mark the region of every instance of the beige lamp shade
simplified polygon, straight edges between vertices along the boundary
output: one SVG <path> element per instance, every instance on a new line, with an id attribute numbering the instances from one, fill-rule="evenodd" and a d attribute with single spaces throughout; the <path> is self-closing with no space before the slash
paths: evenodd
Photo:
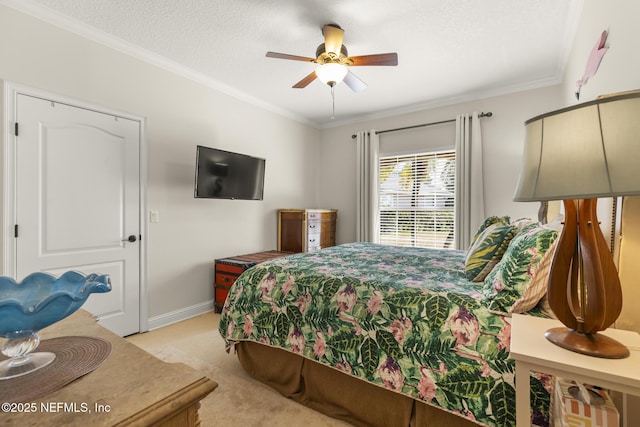
<path id="1" fill-rule="evenodd" d="M 563 200 L 565 211 L 564 225 L 557 242 L 548 276 L 547 297 L 552 311 L 564 326 L 545 331 L 545 337 L 554 344 L 574 352 L 602 358 L 624 358 L 630 355 L 630 350 L 614 339 L 599 333 L 614 323 L 622 309 L 622 292 L 617 270 L 599 226 L 596 210 L 597 198 L 640 194 L 640 91 L 606 97 L 542 115 L 525 122 L 526 135 L 522 170 L 514 197 L 514 201 L 528 201 Z"/>
<path id="2" fill-rule="evenodd" d="M 581 199 L 633 195 L 640 194 L 640 92 L 603 98 L 545 114 L 531 119 L 525 122 L 526 135 L 522 169 L 513 201 L 536 201 L 570 199 Z"/>

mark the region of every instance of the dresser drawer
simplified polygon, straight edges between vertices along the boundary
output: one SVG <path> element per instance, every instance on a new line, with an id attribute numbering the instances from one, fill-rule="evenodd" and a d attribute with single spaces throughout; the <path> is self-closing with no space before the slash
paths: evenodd
<path id="1" fill-rule="evenodd" d="M 221 312 L 223 306 L 229 291 L 231 287 L 244 270 L 244 265 L 233 265 L 222 262 L 215 262 L 215 269 L 214 292 L 214 306 L 216 312 Z"/>
<path id="2" fill-rule="evenodd" d="M 309 221 L 307 227 L 307 233 L 310 234 L 319 234 L 321 230 L 322 225 L 320 221 Z"/>
<path id="3" fill-rule="evenodd" d="M 319 212 L 309 211 L 307 214 L 307 220 L 311 221 L 312 220 L 319 220 L 321 217 L 321 212 Z"/>
<path id="4" fill-rule="evenodd" d="M 315 234 L 317 235 L 308 236 L 307 244 L 307 248 L 310 249 L 313 247 L 320 247 L 321 245 L 321 237 L 319 234 Z"/>
<path id="5" fill-rule="evenodd" d="M 332 246 L 335 246 L 336 242 L 335 241 L 335 237 L 330 235 L 324 235 L 316 234 L 308 236 L 307 245 L 307 250 L 311 251 Z"/>
<path id="6" fill-rule="evenodd" d="M 239 275 L 226 274 L 224 273 L 217 272 L 215 275 L 215 284 L 218 286 L 231 287 L 235 281 L 239 276 Z"/>
<path id="7" fill-rule="evenodd" d="M 308 211 L 307 214 L 307 220 L 333 220 L 337 217 L 336 212 L 332 211 Z"/>
<path id="8" fill-rule="evenodd" d="M 320 246 L 323 248 L 333 246 L 337 245 L 336 244 L 335 235 L 325 234 L 323 234 L 320 239 Z"/>
<path id="9" fill-rule="evenodd" d="M 227 296 L 229 292 L 229 289 L 218 286 L 216 286 L 215 289 L 215 302 L 217 311 L 220 311 L 226 300 Z"/>
<path id="10" fill-rule="evenodd" d="M 235 265 L 218 262 L 215 267 L 216 269 L 216 274 L 220 273 L 221 274 L 229 274 L 239 276 L 243 271 L 247 269 L 244 265 L 236 264 Z"/>

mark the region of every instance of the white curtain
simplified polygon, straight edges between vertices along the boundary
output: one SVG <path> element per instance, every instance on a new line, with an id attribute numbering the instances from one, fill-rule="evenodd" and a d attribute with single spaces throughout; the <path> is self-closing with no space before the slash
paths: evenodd
<path id="1" fill-rule="evenodd" d="M 470 115 L 459 115 L 456 119 L 456 216 L 455 220 L 457 227 L 455 240 L 457 249 L 468 249 L 472 235 L 479 227 L 485 218 L 483 186 L 482 155 L 482 146 L 479 114 L 475 112 Z"/>
<path id="2" fill-rule="evenodd" d="M 356 234 L 356 241 L 361 242 L 378 242 L 378 178 L 379 156 L 379 137 L 374 130 L 358 132 L 356 136 L 357 154 L 357 192 L 356 197 L 357 201 Z"/>

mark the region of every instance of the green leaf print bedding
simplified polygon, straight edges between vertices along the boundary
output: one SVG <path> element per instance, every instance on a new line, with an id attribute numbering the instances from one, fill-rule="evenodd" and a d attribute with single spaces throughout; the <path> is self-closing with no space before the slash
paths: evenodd
<path id="1" fill-rule="evenodd" d="M 482 303 L 482 284 L 467 281 L 464 271 L 464 251 L 405 248 L 364 243 L 351 243 L 324 249 L 316 252 L 297 254 L 264 262 L 244 271 L 231 289 L 223 309 L 219 329 L 228 349 L 239 341 L 252 341 L 287 350 L 387 389 L 439 407 L 484 425 L 493 426 L 515 426 L 515 362 L 509 358 L 510 334 L 510 318 L 492 313 Z M 533 420 L 539 425 L 548 425 L 549 379 L 544 376 L 531 379 Z"/>

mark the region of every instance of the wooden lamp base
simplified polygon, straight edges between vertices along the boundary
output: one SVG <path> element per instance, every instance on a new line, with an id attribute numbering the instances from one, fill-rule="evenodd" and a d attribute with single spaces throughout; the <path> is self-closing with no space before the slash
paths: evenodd
<path id="1" fill-rule="evenodd" d="M 618 273 L 600 228 L 596 213 L 596 199 L 582 199 L 580 200 L 564 200 L 565 214 L 565 223 L 556 248 L 549 276 L 548 292 L 549 304 L 554 313 L 566 328 L 554 328 L 545 333 L 546 338 L 553 343 L 568 350 L 592 356 L 607 358 L 624 358 L 630 355 L 629 350 L 617 341 L 598 333 L 613 325 L 622 308 L 622 293 Z"/>
<path id="2" fill-rule="evenodd" d="M 561 347 L 574 352 L 596 357 L 612 359 L 620 359 L 628 357 L 630 354 L 628 348 L 621 343 L 614 339 L 599 333 L 589 334 L 584 334 L 565 327 L 550 328 L 545 333 L 545 337 L 551 342 Z"/>

